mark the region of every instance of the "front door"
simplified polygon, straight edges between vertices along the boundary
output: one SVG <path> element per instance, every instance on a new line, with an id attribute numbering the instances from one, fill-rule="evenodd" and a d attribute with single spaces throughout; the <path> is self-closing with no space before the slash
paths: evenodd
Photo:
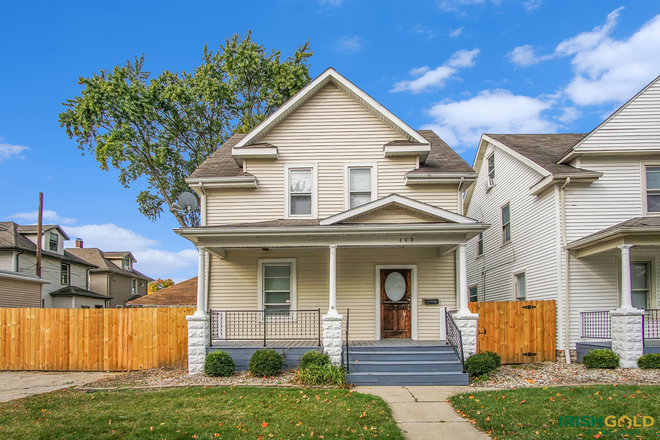
<path id="1" fill-rule="evenodd" d="M 390 338 L 411 338 L 411 269 L 380 269 L 380 276 L 381 320 L 381 338 L 385 339 Z"/>

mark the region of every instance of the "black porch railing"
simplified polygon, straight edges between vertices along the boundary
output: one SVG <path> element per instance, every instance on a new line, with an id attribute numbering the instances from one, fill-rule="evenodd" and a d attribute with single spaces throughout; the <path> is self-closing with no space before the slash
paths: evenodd
<path id="1" fill-rule="evenodd" d="M 644 332 L 644 339 L 660 339 L 660 309 L 646 309 L 645 312 L 643 322 Z"/>
<path id="2" fill-rule="evenodd" d="M 345 358 L 345 362 L 346 374 L 350 373 L 349 349 L 349 315 L 350 309 L 347 308 L 346 312 L 345 331 L 345 348 L 344 352 Z M 342 359 L 344 359 L 344 356 L 342 356 Z"/>
<path id="3" fill-rule="evenodd" d="M 449 310 L 445 309 L 445 315 L 447 340 L 452 347 L 455 353 L 459 359 L 462 365 L 463 371 L 465 371 L 465 362 L 463 350 L 462 335 L 460 330 L 453 319 Z"/>
<path id="4" fill-rule="evenodd" d="M 321 309 L 313 310 L 210 310 L 210 344 L 215 340 L 230 341 L 263 341 L 264 348 L 268 341 L 315 341 L 321 347 Z"/>
<path id="5" fill-rule="evenodd" d="M 609 311 L 587 311 L 583 312 L 580 312 L 580 334 L 581 338 L 604 339 L 611 339 L 611 317 Z"/>

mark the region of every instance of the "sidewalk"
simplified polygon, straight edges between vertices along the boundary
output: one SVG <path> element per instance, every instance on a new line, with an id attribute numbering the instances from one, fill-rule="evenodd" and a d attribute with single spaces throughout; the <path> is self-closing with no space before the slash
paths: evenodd
<path id="1" fill-rule="evenodd" d="M 384 399 L 392 409 L 393 416 L 408 439 L 444 439 L 448 438 L 484 440 L 491 438 L 478 430 L 467 420 L 459 416 L 446 400 L 450 396 L 466 392 L 477 391 L 475 388 L 467 386 L 411 386 L 407 387 L 393 386 L 375 386 L 371 387 L 361 386 L 353 389 L 352 391 L 376 395 Z M 479 388 L 479 392 L 487 389 Z"/>

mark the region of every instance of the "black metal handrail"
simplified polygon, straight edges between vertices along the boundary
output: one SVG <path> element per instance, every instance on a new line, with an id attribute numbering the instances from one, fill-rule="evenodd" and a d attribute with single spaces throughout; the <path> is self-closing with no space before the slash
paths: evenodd
<path id="1" fill-rule="evenodd" d="M 609 311 L 584 311 L 580 313 L 580 318 L 581 338 L 606 339 L 611 339 L 611 317 Z"/>
<path id="2" fill-rule="evenodd" d="M 345 365 L 347 375 L 350 371 L 349 352 L 349 313 L 350 309 L 347 309 L 346 314 L 346 319 L 345 340 L 345 360 L 346 358 Z M 342 355 L 342 359 L 344 358 Z"/>
<path id="3" fill-rule="evenodd" d="M 210 341 L 212 346 L 213 340 L 234 341 L 262 340 L 265 348 L 267 341 L 314 340 L 321 346 L 321 309 L 313 310 L 210 310 Z"/>
<path id="4" fill-rule="evenodd" d="M 643 329 L 644 339 L 660 339 L 660 309 L 646 309 L 643 319 Z"/>
<path id="5" fill-rule="evenodd" d="M 445 309 L 445 317 L 446 325 L 447 341 L 449 342 L 460 361 L 462 365 L 463 371 L 465 371 L 465 363 L 463 351 L 462 335 L 460 330 L 453 319 L 449 310 Z"/>

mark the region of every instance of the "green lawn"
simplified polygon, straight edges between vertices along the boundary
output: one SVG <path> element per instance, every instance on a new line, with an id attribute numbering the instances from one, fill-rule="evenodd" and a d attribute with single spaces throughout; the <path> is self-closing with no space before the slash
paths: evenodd
<path id="1" fill-rule="evenodd" d="M 240 387 L 192 387 L 152 391 L 127 390 L 89 393 L 74 391 L 54 392 L 0 404 L 0 438 L 23 439 L 200 439 L 217 438 L 224 439 L 247 438 L 253 439 L 336 438 L 384 438 L 403 439 L 401 432 L 392 418 L 390 409 L 382 399 L 369 395 L 342 390 Z"/>
<path id="2" fill-rule="evenodd" d="M 598 386 L 538 388 L 477 392 L 459 395 L 449 398 L 452 404 L 463 416 L 475 421 L 477 426 L 494 438 L 505 439 L 560 439 L 569 438 L 573 439 L 660 438 L 660 386 L 620 386 L 600 385 Z M 624 426 L 607 427 L 623 416 L 637 417 L 637 423 L 641 426 L 630 429 L 626 420 Z M 654 418 L 651 426 L 644 427 L 644 423 L 651 424 L 651 419 L 643 419 L 644 415 Z"/>

